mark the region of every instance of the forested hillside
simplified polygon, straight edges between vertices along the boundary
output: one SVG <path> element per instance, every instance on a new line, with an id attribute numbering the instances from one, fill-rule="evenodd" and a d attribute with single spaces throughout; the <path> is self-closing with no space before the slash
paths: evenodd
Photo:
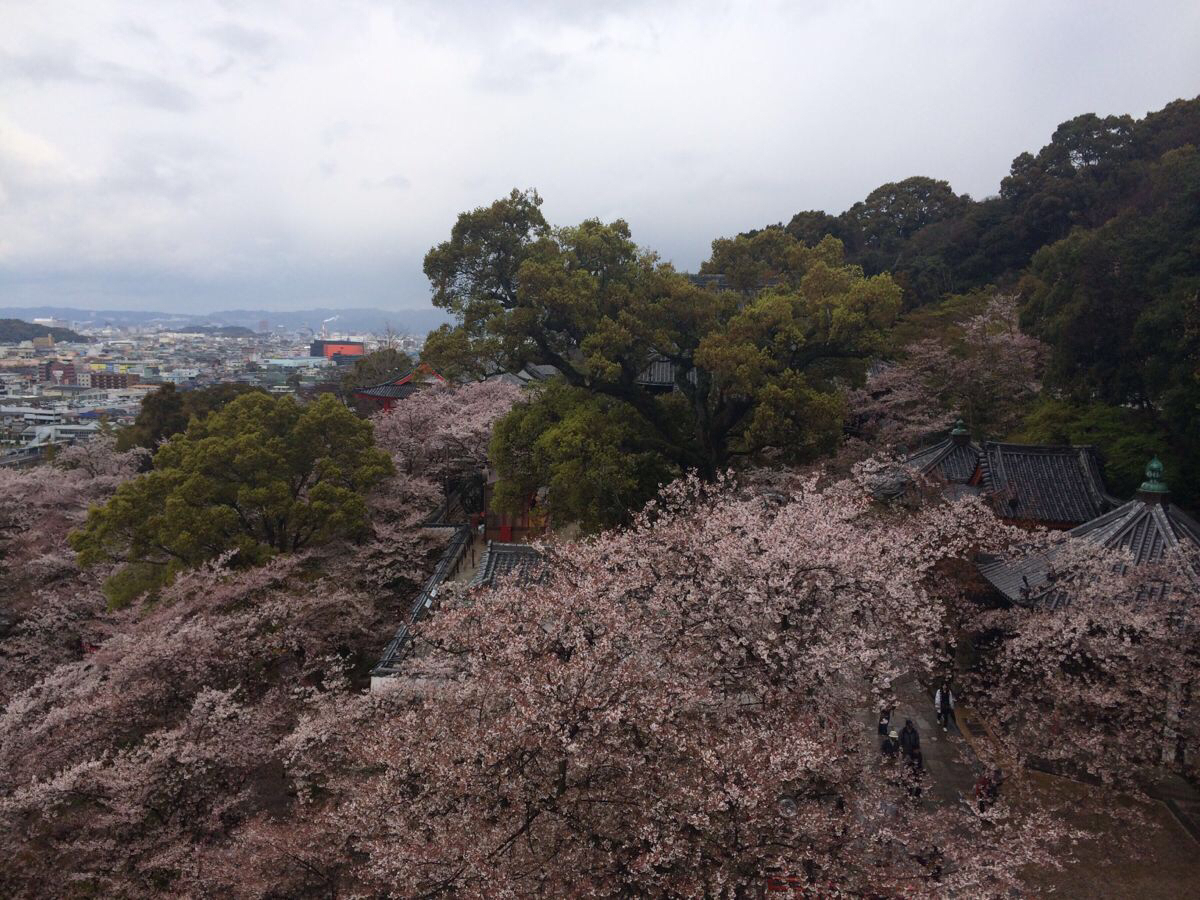
<path id="1" fill-rule="evenodd" d="M 2 318 L 0 322 L 0 343 L 16 343 L 52 335 L 55 341 L 74 342 L 86 342 L 88 339 L 69 329 L 35 324 L 20 319 L 10 318 Z"/>
<path id="2" fill-rule="evenodd" d="M 780 275 L 789 246 L 815 243 L 830 234 L 842 241 L 847 262 L 860 265 L 868 276 L 888 272 L 902 289 L 906 316 L 897 329 L 893 355 L 903 358 L 906 341 L 943 336 L 967 306 L 960 295 L 996 288 L 1018 296 L 1021 329 L 1049 345 L 1042 392 L 1029 399 L 1020 436 L 1033 440 L 1097 444 L 1123 489 L 1149 450 L 1165 455 L 1177 495 L 1194 508 L 1200 496 L 1200 270 L 1200 98 L 1176 101 L 1140 119 L 1084 114 L 1061 124 L 1041 150 L 1019 154 L 996 196 L 978 200 L 955 193 L 947 182 L 921 176 L 883 185 L 839 215 L 810 210 L 796 213 L 789 222 L 714 241 L 712 256 L 701 272 L 724 274 L 739 287 L 754 287 Z"/>

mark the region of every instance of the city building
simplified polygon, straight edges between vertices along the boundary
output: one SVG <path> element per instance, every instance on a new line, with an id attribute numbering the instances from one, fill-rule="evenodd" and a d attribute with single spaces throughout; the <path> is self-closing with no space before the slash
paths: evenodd
<path id="1" fill-rule="evenodd" d="M 313 341 L 310 347 L 309 356 L 323 357 L 337 361 L 338 357 L 348 359 L 365 355 L 365 344 L 361 341 L 318 339 Z"/>

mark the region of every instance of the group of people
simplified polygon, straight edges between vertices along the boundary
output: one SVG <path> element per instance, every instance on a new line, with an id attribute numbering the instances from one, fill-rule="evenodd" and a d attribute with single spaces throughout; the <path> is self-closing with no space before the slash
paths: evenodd
<path id="1" fill-rule="evenodd" d="M 906 765 L 905 773 L 910 795 L 917 799 L 921 793 L 921 778 L 924 768 L 919 731 L 911 719 L 906 719 L 903 728 L 898 731 L 890 727 L 892 710 L 884 709 L 881 713 L 879 721 L 879 735 L 883 737 L 880 749 L 887 760 L 902 759 Z M 974 787 L 975 799 L 980 812 L 985 812 L 996 803 L 1003 778 L 1001 769 L 996 769 L 979 777 Z M 951 723 L 955 723 L 955 699 L 953 691 L 948 681 L 943 681 L 936 691 L 933 699 L 937 723 L 947 732 Z"/>
<path id="2" fill-rule="evenodd" d="M 881 750 L 886 758 L 894 760 L 900 755 L 906 764 L 904 778 L 907 783 L 909 794 L 915 799 L 920 797 L 922 790 L 922 777 L 924 770 L 924 765 L 919 733 L 911 719 L 906 719 L 904 726 L 899 732 L 890 728 L 890 712 L 886 711 L 880 717 L 880 733 L 886 734 L 881 746 Z"/>
<path id="3" fill-rule="evenodd" d="M 881 750 L 889 758 L 894 758 L 901 752 L 906 760 L 919 770 L 923 769 L 919 733 L 911 719 L 906 719 L 904 727 L 901 731 L 889 730 L 891 710 L 886 709 L 881 712 L 879 727 L 879 734 L 884 737 Z M 935 693 L 934 700 L 935 711 L 938 723 L 946 732 L 954 717 L 954 695 L 949 683 L 945 680 Z"/>

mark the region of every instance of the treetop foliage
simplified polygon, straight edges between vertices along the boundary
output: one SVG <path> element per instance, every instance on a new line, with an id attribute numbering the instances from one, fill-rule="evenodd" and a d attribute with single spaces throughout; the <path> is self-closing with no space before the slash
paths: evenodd
<path id="1" fill-rule="evenodd" d="M 185 430 L 192 418 L 203 418 L 243 394 L 254 392 L 265 393 L 262 388 L 240 383 L 221 384 L 192 390 L 181 391 L 173 384 L 167 383 L 145 397 L 133 424 L 120 430 L 117 435 L 118 449 L 125 450 L 140 447 L 154 451 L 166 439 Z"/>
<path id="2" fill-rule="evenodd" d="M 899 309 L 900 291 L 888 276 L 864 277 L 860 268 L 844 263 L 840 243 L 831 238 L 809 248 L 788 235 L 773 236 L 776 285 L 758 294 L 710 290 L 689 280 L 632 241 L 627 223 L 587 220 L 576 226 L 549 228 L 540 215 L 538 194 L 514 192 L 489 207 L 461 214 L 449 240 L 430 251 L 425 261 L 436 304 L 453 312 L 460 321 L 430 334 L 423 357 L 440 371 L 483 375 L 535 363 L 555 366 L 575 392 L 545 395 L 545 421 L 563 424 L 567 398 L 604 397 L 587 415 L 624 415 L 630 422 L 618 430 L 627 441 L 637 435 L 633 458 L 644 452 L 658 455 L 649 468 L 660 472 L 695 468 L 711 477 L 733 457 L 775 447 L 791 458 L 808 458 L 835 443 L 840 430 L 839 384 L 860 377 L 865 360 L 876 352 Z M 643 377 L 652 363 L 666 364 L 674 380 L 655 389 Z M 546 483 L 563 475 L 545 469 Z M 500 467 L 501 477 L 515 477 L 515 470 Z M 745 283 L 760 273 L 747 271 Z"/>
<path id="3" fill-rule="evenodd" d="M 116 605 L 168 582 L 179 572 L 230 553 L 236 564 L 256 565 L 277 553 L 293 553 L 334 538 L 361 536 L 368 522 L 364 493 L 394 471 L 389 456 L 374 446 L 371 427 L 328 394 L 303 407 L 287 396 L 277 399 L 262 393 L 248 393 L 203 419 L 193 419 L 186 431 L 173 436 L 155 452 L 153 471 L 122 485 L 106 505 L 92 509 L 83 527 L 70 537 L 81 565 L 110 564 L 119 567 L 106 583 L 110 598 Z"/>

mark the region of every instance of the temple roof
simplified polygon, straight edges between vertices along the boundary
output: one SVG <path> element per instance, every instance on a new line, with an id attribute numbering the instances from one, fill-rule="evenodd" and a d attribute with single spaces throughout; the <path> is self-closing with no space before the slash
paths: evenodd
<path id="1" fill-rule="evenodd" d="M 1031 445 L 984 442 L 980 459 L 981 477 L 985 492 L 991 495 L 998 512 L 1003 518 L 1061 525 L 1074 525 L 1087 522 L 1117 506 L 1121 502 L 1108 494 L 1103 482 L 1094 449 L 1088 446 Z"/>
<path id="2" fill-rule="evenodd" d="M 517 387 L 521 387 L 536 381 L 545 381 L 560 375 L 560 370 L 555 366 L 529 363 L 517 372 L 495 371 L 486 378 L 487 381 L 502 381 Z"/>
<path id="3" fill-rule="evenodd" d="M 541 573 L 541 554 L 533 547 L 526 544 L 504 543 L 489 541 L 481 559 L 476 574 L 470 583 L 471 587 L 491 585 L 496 577 L 514 575 L 523 583 L 539 580 Z"/>
<path id="4" fill-rule="evenodd" d="M 355 395 L 383 399 L 403 399 L 417 392 L 422 389 L 423 384 L 411 382 L 400 384 L 385 384 L 354 390 Z"/>
<path id="5" fill-rule="evenodd" d="M 425 380 L 419 380 L 418 376 L 431 377 L 440 383 L 446 380 L 427 364 L 421 363 L 416 366 L 392 376 L 380 384 L 354 389 L 353 394 L 360 396 L 382 399 L 402 399 L 411 395 L 429 382 Z"/>
<path id="6" fill-rule="evenodd" d="M 1122 550 L 1130 553 L 1134 565 L 1156 562 L 1181 549 L 1200 552 L 1200 524 L 1167 502 L 1167 488 L 1161 480 L 1162 466 L 1155 459 L 1147 469 L 1147 481 L 1133 500 L 1072 529 L 1069 533 L 1070 537 L 1086 540 L 1108 550 Z M 979 569 L 984 578 L 1010 601 L 1025 604 L 1043 600 L 1053 607 L 1057 603 L 1050 588 L 1057 551 L 1053 549 L 1012 561 L 995 558 L 981 561 Z"/>
<path id="7" fill-rule="evenodd" d="M 936 444 L 918 451 L 907 457 L 906 462 L 921 474 L 953 484 L 965 484 L 971 480 L 977 469 L 982 451 L 979 445 L 969 441 L 964 442 L 951 437 Z"/>
<path id="8" fill-rule="evenodd" d="M 637 379 L 639 384 L 658 386 L 673 386 L 675 382 L 675 364 L 669 360 L 659 359 L 651 362 Z"/>

